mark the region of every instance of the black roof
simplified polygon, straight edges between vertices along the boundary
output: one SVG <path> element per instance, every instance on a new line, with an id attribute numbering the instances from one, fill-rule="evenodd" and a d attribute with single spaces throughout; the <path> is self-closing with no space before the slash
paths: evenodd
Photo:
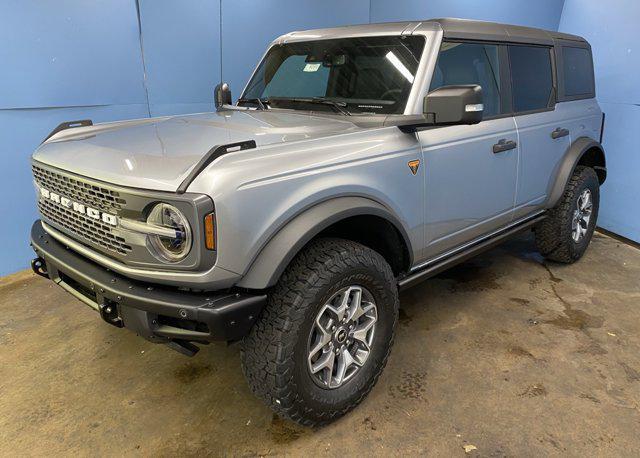
<path id="1" fill-rule="evenodd" d="M 535 28 L 513 25 L 482 21 L 452 18 L 438 18 L 429 20 L 426 22 L 436 22 L 442 27 L 445 38 L 456 39 L 472 39 L 496 41 L 505 41 L 519 43 L 531 43 L 538 44 L 553 45 L 556 40 L 567 40 L 587 44 L 585 39 L 578 36 Z"/>

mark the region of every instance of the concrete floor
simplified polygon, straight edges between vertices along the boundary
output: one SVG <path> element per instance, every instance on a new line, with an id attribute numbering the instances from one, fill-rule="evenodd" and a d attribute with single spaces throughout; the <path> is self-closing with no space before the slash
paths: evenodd
<path id="1" fill-rule="evenodd" d="M 425 454 L 433 456 L 464 456 L 466 445 L 470 455 L 489 456 L 591 455 L 640 456 L 640 251 L 597 233 L 585 258 L 573 266 L 542 263 L 529 236 L 517 239 L 402 294 L 400 327 L 390 361 L 376 388 L 358 409 L 332 425 L 314 431 L 277 418 L 250 393 L 241 374 L 238 345 L 211 344 L 191 359 L 101 322 L 95 313 L 49 282 L 26 273 L 1 280 L 0 297 L 0 455 L 174 455 L 365 454 Z"/>

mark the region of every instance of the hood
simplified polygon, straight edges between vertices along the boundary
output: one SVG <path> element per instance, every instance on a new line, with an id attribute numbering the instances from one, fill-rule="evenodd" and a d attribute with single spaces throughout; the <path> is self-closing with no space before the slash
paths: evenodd
<path id="1" fill-rule="evenodd" d="M 34 160 L 80 175 L 123 186 L 154 190 L 175 191 L 199 160 L 214 146 L 254 139 L 259 146 L 323 137 L 358 130 L 356 126 L 345 119 L 284 111 L 227 110 L 219 112 L 125 121 L 71 129 L 60 132 L 40 146 L 33 155 Z"/>

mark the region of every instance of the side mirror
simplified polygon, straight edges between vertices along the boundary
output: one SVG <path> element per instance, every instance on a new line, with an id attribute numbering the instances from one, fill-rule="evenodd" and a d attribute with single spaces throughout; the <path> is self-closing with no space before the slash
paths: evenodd
<path id="1" fill-rule="evenodd" d="M 231 92 L 230 88 L 228 84 L 223 82 L 215 86 L 214 93 L 214 101 L 216 109 L 218 109 L 223 105 L 228 105 L 232 104 L 232 99 Z"/>
<path id="2" fill-rule="evenodd" d="M 482 90 L 481 86 L 477 85 L 452 85 L 450 86 L 444 86 L 434 90 L 425 96 L 423 104 L 423 112 L 428 117 L 432 117 L 434 125 L 476 124 L 482 121 L 484 108 Z"/>

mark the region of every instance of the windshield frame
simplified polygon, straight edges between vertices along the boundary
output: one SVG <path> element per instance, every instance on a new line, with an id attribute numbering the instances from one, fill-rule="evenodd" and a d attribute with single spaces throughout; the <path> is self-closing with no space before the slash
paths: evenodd
<path id="1" fill-rule="evenodd" d="M 384 37 L 393 37 L 412 36 L 421 38 L 424 42 L 420 55 L 416 55 L 418 63 L 413 82 L 406 98 L 404 108 L 397 114 L 387 113 L 357 112 L 350 113 L 357 116 L 379 116 L 384 117 L 392 115 L 403 115 L 418 114 L 422 112 L 422 103 L 415 102 L 422 94 L 430 58 L 433 53 L 431 48 L 436 41 L 433 31 L 429 30 L 427 31 L 415 31 L 411 34 L 387 32 L 368 34 L 357 34 L 342 36 L 333 36 L 315 37 L 310 40 L 308 36 L 295 39 L 289 37 L 285 40 L 281 37 L 273 41 L 267 48 L 258 62 L 245 84 L 238 100 L 246 98 L 247 89 L 267 57 L 274 47 L 285 44 L 315 42 L 338 39 Z M 343 115 L 328 108 L 327 110 L 322 110 L 323 114 L 342 116 Z M 295 108 L 273 107 L 268 109 L 303 111 Z M 327 98 L 327 100 L 332 100 L 332 98 Z"/>

